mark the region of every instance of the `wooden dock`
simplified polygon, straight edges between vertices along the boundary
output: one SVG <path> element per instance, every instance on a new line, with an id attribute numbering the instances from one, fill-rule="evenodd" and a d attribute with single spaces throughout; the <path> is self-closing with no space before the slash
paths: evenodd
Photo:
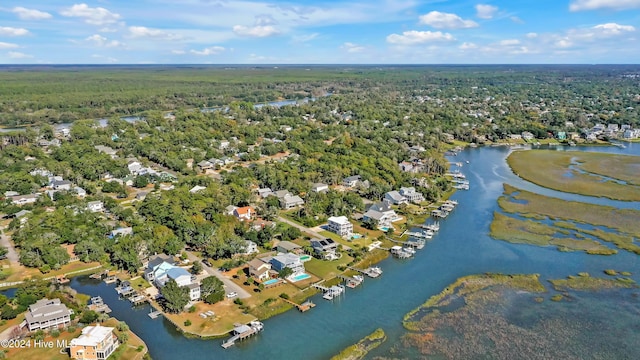
<path id="1" fill-rule="evenodd" d="M 152 319 L 155 319 L 162 315 L 162 312 L 157 310 L 155 311 L 151 312 L 147 315 Z"/>
<path id="2" fill-rule="evenodd" d="M 305 312 L 309 310 L 314 307 L 315 307 L 315 304 L 313 302 L 309 301 L 307 301 L 302 304 L 298 304 L 292 301 L 287 299 L 281 298 L 284 301 L 294 306 L 301 312 Z"/>
<path id="3" fill-rule="evenodd" d="M 105 278 L 104 281 L 107 284 L 115 283 L 118 280 L 116 276 L 109 276 Z"/>

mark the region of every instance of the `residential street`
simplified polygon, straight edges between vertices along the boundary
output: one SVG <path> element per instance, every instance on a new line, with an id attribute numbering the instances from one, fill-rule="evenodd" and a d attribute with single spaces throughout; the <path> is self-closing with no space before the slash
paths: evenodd
<path id="1" fill-rule="evenodd" d="M 216 269 L 210 267 L 203 263 L 201 259 L 192 253 L 188 251 L 187 252 L 188 259 L 192 262 L 197 261 L 201 262 L 204 270 L 210 275 L 216 276 L 218 278 L 224 283 L 225 287 L 227 293 L 234 292 L 238 292 L 238 297 L 243 299 L 251 297 L 251 294 L 243 289 L 243 288 L 236 284 Z"/>

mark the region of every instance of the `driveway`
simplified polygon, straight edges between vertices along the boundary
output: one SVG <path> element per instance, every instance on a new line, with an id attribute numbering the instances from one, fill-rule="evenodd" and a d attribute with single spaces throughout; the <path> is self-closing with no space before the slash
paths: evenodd
<path id="1" fill-rule="evenodd" d="M 18 265 L 19 261 L 19 257 L 17 253 L 9 236 L 6 236 L 3 231 L 0 235 L 0 246 L 6 247 L 8 249 L 7 258 L 9 260 L 12 265 Z"/>
<path id="2" fill-rule="evenodd" d="M 287 224 L 295 227 L 299 229 L 304 233 L 306 233 L 316 238 L 314 239 L 321 240 L 327 238 L 327 236 L 324 236 L 320 234 L 312 229 L 299 224 L 280 216 L 278 220 Z M 351 250 L 351 247 L 345 244 L 342 244 L 342 248 L 345 250 Z"/>
<path id="3" fill-rule="evenodd" d="M 327 237 L 316 232 L 311 229 L 299 224 L 289 220 L 279 215 L 278 220 L 281 222 L 285 223 L 289 225 L 297 228 L 303 232 L 308 234 L 315 238 L 319 239 L 323 239 Z"/>
<path id="4" fill-rule="evenodd" d="M 235 292 L 238 294 L 238 297 L 243 299 L 251 297 L 251 294 L 244 289 L 240 286 L 236 284 L 218 270 L 208 266 L 202 262 L 202 260 L 194 254 L 187 251 L 188 258 L 191 262 L 196 261 L 200 261 L 203 267 L 203 269 L 207 274 L 215 276 L 223 282 L 225 286 L 226 293 Z"/>

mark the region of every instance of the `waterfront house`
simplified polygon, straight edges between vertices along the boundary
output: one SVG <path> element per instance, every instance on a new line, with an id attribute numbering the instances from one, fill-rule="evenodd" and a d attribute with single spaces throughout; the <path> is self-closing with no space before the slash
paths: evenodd
<path id="1" fill-rule="evenodd" d="M 41 329 L 57 328 L 66 326 L 70 324 L 72 311 L 68 309 L 65 305 L 60 302 L 60 299 L 48 299 L 44 298 L 29 306 L 28 311 L 25 315 L 25 320 L 21 326 L 26 326 L 29 331 L 35 331 Z"/>
<path id="2" fill-rule="evenodd" d="M 270 272 L 272 267 L 271 263 L 267 263 L 258 258 L 256 258 L 248 262 L 249 270 L 249 275 L 255 279 L 259 281 L 264 281 L 268 280 L 271 276 Z"/>
<path id="3" fill-rule="evenodd" d="M 414 187 L 402 187 L 399 192 L 401 196 L 412 202 L 417 203 L 424 201 L 425 199 L 422 193 L 416 191 Z"/>
<path id="4" fill-rule="evenodd" d="M 392 209 L 389 201 L 386 200 L 382 202 L 372 205 L 363 215 L 363 221 L 375 221 L 377 228 L 386 228 L 391 227 L 392 223 L 393 222 L 401 220 L 402 218 L 396 214 L 394 210 Z"/>
<path id="5" fill-rule="evenodd" d="M 163 254 L 158 254 L 156 255 L 152 255 L 148 260 L 144 274 L 145 279 L 150 282 L 153 282 L 154 278 L 153 272 L 156 267 L 162 263 L 165 262 L 174 266 L 175 262 L 174 257 L 169 255 Z"/>
<path id="6" fill-rule="evenodd" d="M 329 187 L 327 184 L 321 183 L 314 183 L 313 185 L 312 183 L 311 191 L 318 193 L 324 192 L 328 192 L 329 191 Z"/>
<path id="7" fill-rule="evenodd" d="M 99 324 L 95 326 L 88 326 L 82 329 L 81 335 L 77 338 L 72 339 L 69 344 L 70 346 L 70 355 L 72 359 L 85 360 L 106 360 L 118 347 L 120 345 L 116 337 L 113 333 L 114 328 L 101 326 Z"/>
<path id="8" fill-rule="evenodd" d="M 349 222 L 348 218 L 344 216 L 337 217 L 330 217 L 328 220 L 328 230 L 341 236 L 341 237 L 350 238 L 353 233 L 353 224 Z"/>
<path id="9" fill-rule="evenodd" d="M 389 201 L 390 202 L 395 205 L 399 205 L 405 203 L 407 203 L 407 199 L 403 196 L 397 191 L 390 191 L 385 194 L 384 199 Z"/>
<path id="10" fill-rule="evenodd" d="M 272 258 L 270 262 L 272 267 L 275 271 L 279 272 L 286 268 L 290 268 L 293 272 L 293 274 L 299 274 L 305 271 L 304 265 L 297 254 L 289 253 L 284 254 L 280 253 Z"/>
<path id="11" fill-rule="evenodd" d="M 328 260 L 333 260 L 338 258 L 336 253 L 338 245 L 335 241 L 329 238 L 324 239 L 320 240 L 315 239 L 310 242 L 313 249 L 315 253 L 319 255 Z"/>
<path id="12" fill-rule="evenodd" d="M 527 141 L 533 140 L 535 138 L 533 134 L 531 132 L 525 131 L 521 133 L 523 139 Z"/>
<path id="13" fill-rule="evenodd" d="M 359 175 L 352 175 L 354 176 L 350 176 L 343 179 L 343 182 L 342 182 L 345 187 L 356 187 L 361 180 L 361 176 Z"/>
<path id="14" fill-rule="evenodd" d="M 150 261 L 145 272 L 145 277 L 154 283 L 158 289 L 164 287 L 169 280 L 173 280 L 181 287 L 187 287 L 189 290 L 189 297 L 192 302 L 200 298 L 200 285 L 192 281 L 192 275 L 186 270 L 184 268 L 178 267 L 168 262 L 163 261 L 157 265 L 157 260 L 152 261 Z"/>
<path id="15" fill-rule="evenodd" d="M 277 252 L 286 253 L 290 252 L 293 253 L 300 253 L 302 252 L 302 248 L 301 246 L 291 242 L 287 241 L 281 241 L 279 242 L 278 242 L 275 249 Z"/>
<path id="16" fill-rule="evenodd" d="M 636 139 L 640 137 L 640 129 L 626 129 L 623 134 L 623 138 L 626 139 Z"/>

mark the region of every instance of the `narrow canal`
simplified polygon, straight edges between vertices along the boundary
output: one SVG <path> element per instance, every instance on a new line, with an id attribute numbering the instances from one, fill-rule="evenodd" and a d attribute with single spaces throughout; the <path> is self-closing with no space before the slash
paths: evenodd
<path id="1" fill-rule="evenodd" d="M 471 182 L 470 191 L 458 191 L 452 198 L 460 203 L 452 214 L 441 222 L 440 232 L 411 260 L 388 259 L 380 264 L 385 273 L 378 279 L 367 279 L 361 288 L 347 290 L 344 296 L 331 302 L 324 300 L 318 296 L 312 300 L 319 306 L 306 313 L 291 311 L 265 321 L 265 331 L 251 339 L 226 350 L 221 347 L 221 339 L 209 340 L 189 339 L 178 333 L 170 323 L 162 318 L 152 320 L 146 314 L 151 310 L 147 305 L 133 310 L 128 302 L 119 300 L 112 286 L 83 277 L 73 279 L 71 286 L 80 292 L 95 296 L 100 294 L 113 310 L 112 315 L 126 322 L 148 345 L 153 359 L 326 359 L 380 327 L 384 329 L 390 339 L 382 347 L 383 351 L 393 344 L 403 332 L 401 323 L 403 316 L 461 276 L 489 272 L 518 273 L 540 273 L 543 279 L 561 278 L 584 271 L 596 274 L 608 268 L 632 271 L 640 267 L 639 256 L 623 251 L 612 257 L 560 252 L 555 249 L 513 244 L 491 239 L 488 234 L 493 212 L 497 209 L 496 199 L 501 195 L 503 182 L 547 195 L 569 200 L 578 200 L 621 207 L 640 209 L 640 203 L 625 203 L 561 193 L 536 186 L 515 177 L 504 161 L 510 150 L 502 147 L 486 147 L 466 150 L 450 160 L 465 163 L 461 170 Z M 569 151 L 602 151 L 640 155 L 640 144 L 629 144 L 627 148 L 607 147 L 565 149 Z M 639 281 L 640 277 L 634 273 L 634 280 Z"/>

